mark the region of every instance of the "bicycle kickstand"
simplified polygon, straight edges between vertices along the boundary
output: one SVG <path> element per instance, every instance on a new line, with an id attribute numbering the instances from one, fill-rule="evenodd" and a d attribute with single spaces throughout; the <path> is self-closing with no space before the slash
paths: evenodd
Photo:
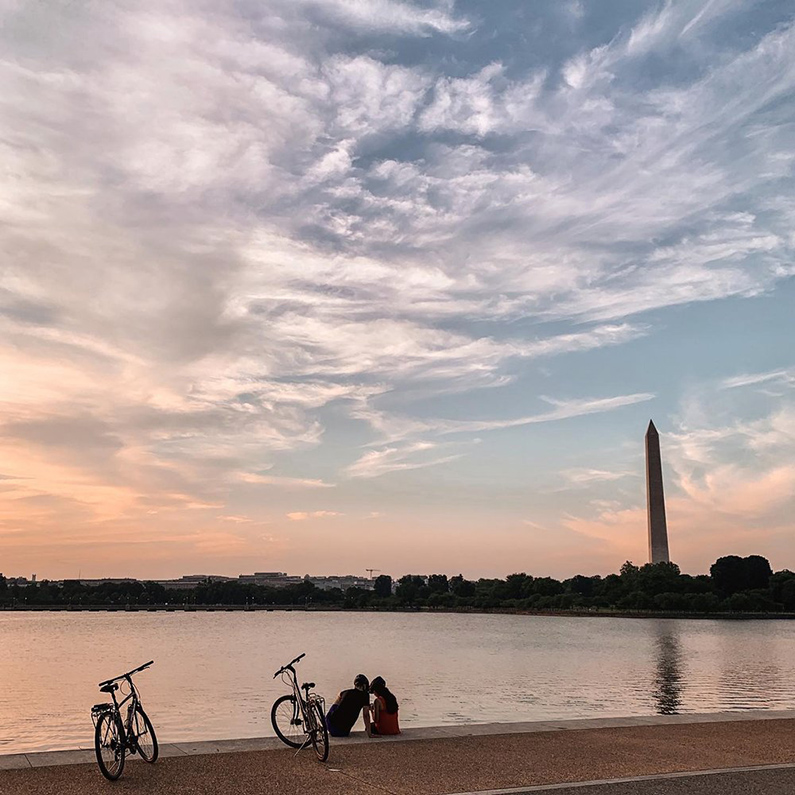
<path id="1" fill-rule="evenodd" d="M 297 750 L 294 756 L 294 759 L 299 754 L 301 750 L 303 750 L 309 745 L 311 741 L 311 737 L 307 737 L 303 745 L 300 746 Z"/>

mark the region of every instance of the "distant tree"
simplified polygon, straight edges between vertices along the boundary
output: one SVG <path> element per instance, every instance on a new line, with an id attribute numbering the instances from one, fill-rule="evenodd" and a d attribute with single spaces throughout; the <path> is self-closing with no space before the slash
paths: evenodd
<path id="1" fill-rule="evenodd" d="M 626 561 L 620 568 L 620 576 L 627 589 L 632 590 L 637 582 L 639 571 L 639 567 L 634 565 L 631 561 Z"/>
<path id="2" fill-rule="evenodd" d="M 736 592 L 724 600 L 723 604 L 726 609 L 735 612 L 749 612 L 754 610 L 754 603 L 750 596 L 746 593 L 740 592 Z"/>
<path id="3" fill-rule="evenodd" d="M 744 590 L 746 586 L 745 565 L 743 559 L 736 555 L 729 555 L 718 558 L 710 568 L 710 574 L 716 592 L 723 596 L 729 596 Z"/>
<path id="4" fill-rule="evenodd" d="M 792 578 L 783 583 L 781 590 L 781 603 L 785 611 L 795 611 L 795 578 Z"/>
<path id="5" fill-rule="evenodd" d="M 591 597 L 595 589 L 595 583 L 593 579 L 582 575 L 576 575 L 563 583 L 567 591 L 583 597 Z"/>
<path id="6" fill-rule="evenodd" d="M 392 593 L 392 578 L 388 575 L 382 574 L 377 577 L 374 582 L 374 592 L 376 596 L 384 598 L 390 597 Z"/>
<path id="7" fill-rule="evenodd" d="M 714 612 L 718 610 L 720 606 L 720 599 L 713 593 L 692 593 L 686 594 L 687 606 L 688 610 L 703 613 Z"/>
<path id="8" fill-rule="evenodd" d="M 662 610 L 669 611 L 682 611 L 688 609 L 688 597 L 684 594 L 669 592 L 663 592 L 654 596 L 654 606 Z"/>
<path id="9" fill-rule="evenodd" d="M 475 583 L 464 578 L 463 575 L 459 574 L 450 578 L 449 585 L 451 593 L 458 597 L 464 598 L 474 596 L 476 588 Z"/>
<path id="10" fill-rule="evenodd" d="M 540 578 L 535 578 L 533 582 L 533 592 L 542 596 L 555 596 L 563 593 L 563 587 L 562 583 L 550 577 L 544 577 Z"/>
<path id="11" fill-rule="evenodd" d="M 651 596 L 666 593 L 675 593 L 681 591 L 680 574 L 680 569 L 675 563 L 667 562 L 649 563 L 641 567 L 638 573 L 637 586 L 639 590 Z"/>
<path id="12" fill-rule="evenodd" d="M 772 574 L 768 586 L 772 597 L 777 603 L 782 603 L 783 599 L 782 588 L 789 580 L 795 580 L 795 573 L 789 570 L 785 569 Z"/>
<path id="13" fill-rule="evenodd" d="M 745 581 L 744 588 L 748 590 L 767 589 L 773 573 L 769 562 L 765 557 L 758 555 L 751 555 L 743 558 L 744 576 Z"/>
<path id="14" fill-rule="evenodd" d="M 506 578 L 504 589 L 506 599 L 521 599 L 530 596 L 533 592 L 532 586 L 534 578 L 523 572 L 519 573 L 511 574 Z"/>
<path id="15" fill-rule="evenodd" d="M 152 581 L 147 581 L 143 583 L 144 588 L 142 594 L 142 601 L 149 604 L 159 604 L 166 601 L 166 590 L 164 586 Z"/>
<path id="16" fill-rule="evenodd" d="M 425 578 L 419 575 L 405 575 L 399 579 L 395 590 L 395 594 L 400 600 L 409 604 L 413 603 L 420 597 L 422 589 L 425 589 Z"/>
<path id="17" fill-rule="evenodd" d="M 367 607 L 372 596 L 372 591 L 361 588 L 357 586 L 353 586 L 346 589 L 343 604 L 345 608 L 354 609 Z"/>
<path id="18" fill-rule="evenodd" d="M 428 577 L 427 584 L 430 593 L 434 594 L 443 594 L 449 592 L 449 585 L 447 575 L 443 574 L 433 574 Z"/>
<path id="19" fill-rule="evenodd" d="M 435 608 L 445 608 L 453 606 L 456 598 L 449 592 L 444 593 L 438 592 L 434 592 L 428 597 L 427 602 L 428 607 Z"/>

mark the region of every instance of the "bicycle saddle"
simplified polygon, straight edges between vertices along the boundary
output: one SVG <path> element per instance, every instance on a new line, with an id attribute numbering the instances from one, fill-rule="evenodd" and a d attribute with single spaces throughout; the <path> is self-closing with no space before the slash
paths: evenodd
<path id="1" fill-rule="evenodd" d="M 100 687 L 100 691 L 110 693 L 118 689 L 118 685 L 114 683 L 110 683 L 102 687 Z"/>
<path id="2" fill-rule="evenodd" d="M 310 689 L 315 687 L 315 683 L 309 682 L 308 682 L 301 685 L 302 689 L 304 689 L 308 692 Z"/>

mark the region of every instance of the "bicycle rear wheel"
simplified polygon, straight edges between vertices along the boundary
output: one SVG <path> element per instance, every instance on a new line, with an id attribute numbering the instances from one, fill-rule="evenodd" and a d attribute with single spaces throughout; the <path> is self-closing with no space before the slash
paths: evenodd
<path id="1" fill-rule="evenodd" d="M 315 701 L 309 705 L 316 725 L 312 728 L 311 739 L 317 757 L 320 762 L 324 762 L 328 759 L 329 749 L 329 739 L 328 732 L 323 711 L 319 703 Z"/>
<path id="2" fill-rule="evenodd" d="M 115 782 L 120 776 L 124 768 L 125 760 L 125 747 L 123 739 L 123 732 L 119 718 L 115 713 L 109 711 L 102 713 L 97 721 L 95 732 L 95 750 L 97 762 L 101 772 L 108 779 Z"/>
<path id="3" fill-rule="evenodd" d="M 153 763 L 157 760 L 159 752 L 158 744 L 155 732 L 151 722 L 148 716 L 139 704 L 136 710 L 133 720 L 133 728 L 136 735 L 136 745 L 142 759 L 149 763 Z"/>
<path id="4" fill-rule="evenodd" d="M 271 721 L 276 734 L 282 742 L 293 748 L 302 748 L 306 741 L 306 733 L 300 710 L 293 695 L 285 695 L 276 700 L 273 705 L 271 713 Z"/>

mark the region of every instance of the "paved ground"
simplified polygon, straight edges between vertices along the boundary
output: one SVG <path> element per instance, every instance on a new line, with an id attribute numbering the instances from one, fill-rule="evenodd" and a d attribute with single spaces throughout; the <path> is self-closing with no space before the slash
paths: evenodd
<path id="1" fill-rule="evenodd" d="M 380 740 L 333 745 L 329 763 L 321 766 L 307 750 L 297 756 L 287 749 L 172 756 L 152 766 L 131 760 L 120 781 L 112 785 L 102 778 L 94 764 L 0 770 L 1 795 L 93 795 L 98 791 L 179 795 L 227 795 L 231 793 L 295 795 L 385 795 L 436 795 L 622 778 L 664 773 L 795 763 L 795 718 L 773 720 L 687 723 L 537 731 L 401 741 Z M 795 775 L 791 769 L 724 774 L 725 788 L 715 776 L 700 776 L 690 785 L 680 777 L 666 781 L 631 782 L 552 790 L 557 795 L 678 795 L 684 792 L 705 795 L 735 792 L 749 795 L 795 792 Z"/>
<path id="2" fill-rule="evenodd" d="M 573 786 L 562 786 L 494 791 L 477 795 L 759 795 L 784 795 L 795 791 L 795 768 L 783 769 L 764 769 L 723 773 L 660 777 L 652 780 L 636 780 L 600 783 L 589 783 Z"/>

